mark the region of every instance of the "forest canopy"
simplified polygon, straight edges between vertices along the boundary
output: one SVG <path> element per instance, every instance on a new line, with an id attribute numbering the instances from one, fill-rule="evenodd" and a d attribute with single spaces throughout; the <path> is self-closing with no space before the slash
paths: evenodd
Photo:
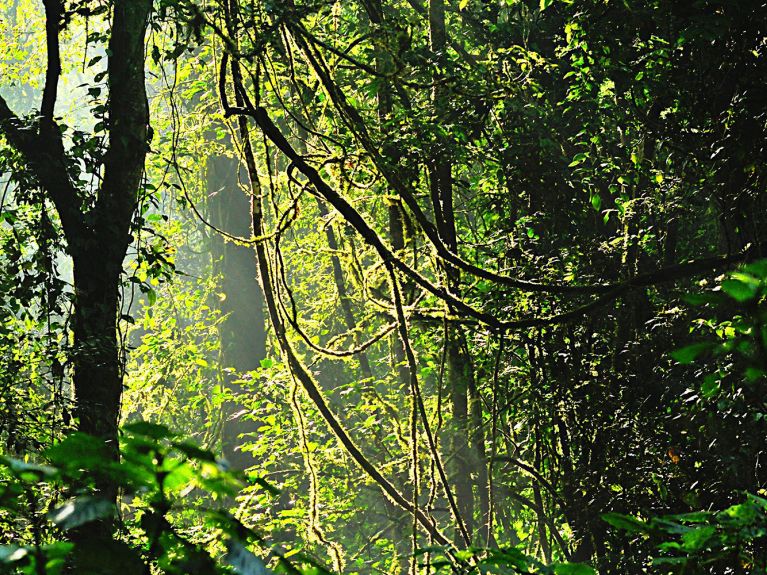
<path id="1" fill-rule="evenodd" d="M 711 574 L 767 573 L 767 119 L 767 3 L 750 1 L 463 0 L 0 0 L 0 573 L 49 574 L 480 573 L 578 575 L 638 573 Z"/>

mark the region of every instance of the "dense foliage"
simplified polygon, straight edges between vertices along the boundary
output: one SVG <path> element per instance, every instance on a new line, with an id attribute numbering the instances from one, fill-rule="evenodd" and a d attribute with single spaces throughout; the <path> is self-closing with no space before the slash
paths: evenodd
<path id="1" fill-rule="evenodd" d="M 0 564 L 11 573 L 268 573 L 765 573 L 767 391 L 767 163 L 767 6 L 755 1 L 437 0 L 290 0 L 0 0 L 0 170 L 3 186 L 0 214 Z"/>

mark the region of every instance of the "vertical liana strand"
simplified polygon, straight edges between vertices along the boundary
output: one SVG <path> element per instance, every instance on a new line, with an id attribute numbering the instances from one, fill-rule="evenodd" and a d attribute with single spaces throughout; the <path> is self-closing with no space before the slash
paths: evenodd
<path id="1" fill-rule="evenodd" d="M 418 382 L 415 373 L 415 361 L 408 356 L 407 369 L 402 375 L 408 375 L 411 399 L 410 437 L 411 445 L 411 467 L 413 518 L 412 531 L 412 549 L 410 569 L 412 575 L 417 575 L 418 525 L 417 515 L 419 508 L 419 460 L 418 437 L 418 415 L 419 411 L 418 392 Z M 394 270 L 387 266 L 390 276 L 391 286 L 394 304 L 397 309 L 397 323 L 403 349 L 407 347 L 407 327 L 404 313 L 400 313 L 402 309 L 402 299 L 400 290 Z M 429 425 L 424 413 L 424 426 Z"/>
<path id="2" fill-rule="evenodd" d="M 431 455 L 439 473 L 441 481 L 458 529 L 467 547 L 471 545 L 471 539 L 452 492 L 436 444 L 428 419 L 420 389 L 417 373 L 415 355 L 410 341 L 401 293 L 393 265 L 387 261 L 385 266 L 389 275 L 398 323 L 398 331 L 404 348 L 409 370 L 411 385 L 423 423 Z"/>
<path id="3" fill-rule="evenodd" d="M 255 108 L 248 101 L 248 107 L 242 108 L 242 83 L 234 73 L 235 90 L 239 95 L 236 109 L 228 105 L 225 89 L 225 74 L 224 65 L 230 55 L 225 53 L 222 60 L 221 75 L 219 79 L 219 89 L 225 114 L 238 116 L 238 123 L 247 135 L 247 116 L 252 117 L 259 127 L 312 183 L 328 200 L 334 199 L 343 204 L 342 213 L 355 219 L 351 223 L 361 231 L 367 232 L 365 238 L 376 250 L 388 269 L 393 269 L 395 265 L 408 275 L 419 280 L 420 284 L 466 310 L 477 311 L 453 298 L 446 292 L 432 285 L 404 264 L 384 246 L 382 242 L 353 209 L 321 179 L 317 171 L 306 163 L 274 124 L 263 107 Z M 267 301 L 267 306 L 271 313 L 276 335 L 290 366 L 294 370 L 325 420 L 354 459 L 398 505 L 409 512 L 413 512 L 412 504 L 372 465 L 353 442 L 344 428 L 329 408 L 316 383 L 296 355 L 286 336 L 285 328 L 280 319 L 275 297 L 269 284 L 270 297 Z M 433 436 L 426 420 L 424 425 L 430 449 L 438 462 L 437 468 L 461 537 L 466 545 L 470 546 L 470 539 L 464 523 L 457 509 L 456 502 L 447 482 L 447 478 L 437 452 Z M 432 521 L 421 510 L 416 510 L 421 525 L 435 536 L 435 540 L 443 546 L 449 542 Z M 260 226 L 254 229 L 255 237 L 263 237 L 263 218 L 259 210 L 258 218 L 253 219 Z M 419 410 L 425 419 L 425 411 L 420 393 L 418 393 Z M 264 251 L 263 242 L 256 244 L 257 254 Z M 243 152 L 253 154 L 249 146 L 243 146 Z M 255 162 L 246 162 L 247 167 L 252 164 L 255 175 Z M 411 351 L 410 365 L 415 364 Z"/>
<path id="4" fill-rule="evenodd" d="M 493 527 L 494 515 L 494 498 L 495 496 L 493 471 L 497 453 L 498 417 L 498 394 L 499 374 L 505 343 L 505 337 L 502 333 L 499 337 L 499 345 L 495 360 L 493 375 L 492 400 L 491 411 L 491 451 L 488 463 L 488 481 L 487 485 L 489 510 L 487 519 L 485 541 L 486 547 L 491 547 L 494 543 Z"/>
<path id="5" fill-rule="evenodd" d="M 307 529 L 310 540 L 314 538 L 325 545 L 332 558 L 334 570 L 339 573 L 343 572 L 344 564 L 342 552 L 338 544 L 328 540 L 321 526 L 319 514 L 319 489 L 317 472 L 313 462 L 308 440 L 306 419 L 302 410 L 298 394 L 299 384 L 295 377 L 291 377 L 292 382 L 290 398 L 295 421 L 298 428 L 306 471 L 309 477 L 309 512 Z"/>

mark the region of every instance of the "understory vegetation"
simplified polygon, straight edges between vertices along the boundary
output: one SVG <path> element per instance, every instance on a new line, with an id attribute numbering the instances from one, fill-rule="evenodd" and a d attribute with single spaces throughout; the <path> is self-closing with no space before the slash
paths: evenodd
<path id="1" fill-rule="evenodd" d="M 22 574 L 517 574 L 562 575 L 767 573 L 767 90 L 767 4 L 754 1 L 689 0 L 0 0 L 0 542 L 0 573 Z"/>

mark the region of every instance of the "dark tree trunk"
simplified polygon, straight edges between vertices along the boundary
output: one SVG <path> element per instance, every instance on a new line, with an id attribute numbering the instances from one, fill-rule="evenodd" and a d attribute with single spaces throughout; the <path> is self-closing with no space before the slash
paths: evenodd
<path id="1" fill-rule="evenodd" d="M 130 227 L 143 175 L 147 144 L 149 118 L 144 79 L 144 38 L 151 6 L 151 0 L 124 0 L 115 2 L 108 68 L 110 96 L 109 101 L 109 148 L 105 159 L 103 183 L 98 193 L 94 213 L 82 217 L 84 232 L 79 238 L 75 233 L 70 250 L 74 259 L 75 282 L 75 331 L 74 384 L 81 431 L 95 435 L 116 447 L 122 381 L 122 368 L 116 337 L 119 279 L 126 250 L 131 240 Z"/>
<path id="2" fill-rule="evenodd" d="M 118 298 L 119 271 L 107 270 L 102 260 L 95 253 L 89 256 L 87 252 L 74 258 L 75 305 L 74 310 L 74 385 L 76 401 L 76 412 L 79 418 L 79 430 L 106 440 L 116 456 L 117 427 L 122 387 L 122 373 L 116 335 L 116 322 Z"/>

